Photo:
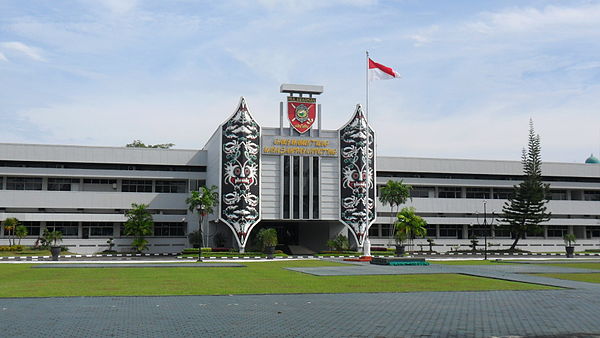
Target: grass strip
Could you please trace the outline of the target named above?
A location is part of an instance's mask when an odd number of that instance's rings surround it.
[[[436,261],[428,259],[427,261],[432,264],[453,265],[497,265],[501,264],[502,265],[506,265],[507,263],[498,262],[495,260],[442,260]]]
[[[596,262],[580,262],[578,263],[563,263],[551,264],[553,263],[544,264],[544,266],[552,266],[570,268],[592,269],[596,270],[600,270],[600,263]]]
[[[576,281],[585,282],[596,283],[600,283],[600,273],[556,273],[552,274],[535,274],[536,276],[540,276],[559,279]]]
[[[248,266],[242,269],[238,268],[193,269],[189,268],[118,268],[108,269],[98,268],[30,269],[31,264],[0,264],[0,297],[58,297],[81,296],[126,296],[259,294],[390,292],[446,291],[519,290],[555,289],[545,286],[454,274],[408,275],[329,276],[323,277],[310,275],[284,269],[284,267],[314,267],[343,265],[338,263],[315,261],[296,261],[243,263]]]

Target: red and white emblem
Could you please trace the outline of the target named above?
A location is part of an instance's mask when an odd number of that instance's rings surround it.
[[[288,99],[288,117],[292,127],[297,131],[302,134],[309,130],[314,122],[316,117],[316,98],[298,97],[293,97],[289,96]]]

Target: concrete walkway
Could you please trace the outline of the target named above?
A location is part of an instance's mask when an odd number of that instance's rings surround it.
[[[140,336],[149,337],[194,336],[227,337],[231,336],[256,337],[403,337],[423,336],[446,337],[539,336],[557,335],[572,336],[579,333],[581,337],[600,336],[600,284],[565,281],[523,274],[523,272],[590,272],[590,270],[524,264],[520,265],[459,266],[435,265],[420,267],[392,267],[364,265],[350,265],[339,268],[344,274],[387,273],[459,273],[496,278],[525,280],[533,282],[567,287],[570,289],[536,291],[436,292],[404,293],[268,295],[220,296],[124,297],[95,297],[0,299],[0,324],[2,335],[14,337],[103,337]],[[331,267],[305,269],[301,272],[327,276],[333,274]]]

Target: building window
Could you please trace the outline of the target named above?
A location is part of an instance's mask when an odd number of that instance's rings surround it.
[[[88,179],[83,179],[83,185],[81,190],[84,191],[113,192],[117,190],[117,180],[115,179],[86,178]]]
[[[473,227],[469,227],[468,232],[468,238],[476,238],[491,237],[491,231],[490,227],[475,226]]]
[[[300,178],[300,158],[301,157],[297,156],[292,157],[293,161],[293,167],[292,165],[293,173],[293,219],[300,219],[300,188],[299,184]]]
[[[46,222],[46,228],[50,231],[59,231],[61,232],[63,236],[78,236],[79,232],[78,230],[79,230],[78,222]]]
[[[302,185],[303,186],[302,191],[302,199],[303,203],[302,212],[302,218],[308,219],[310,214],[310,182],[311,184],[310,177],[310,157],[302,157],[302,176],[303,180]]]
[[[550,200],[567,200],[567,191],[565,190],[550,190],[549,194],[546,197]]]
[[[317,157],[313,157],[312,175],[313,183],[312,181],[313,187],[313,219],[318,219],[319,217],[319,212],[320,208],[319,203],[319,186],[320,188],[319,181],[319,158]]]
[[[542,230],[538,231],[540,232],[534,231],[527,231],[525,236],[527,236],[524,238],[535,238],[544,237],[544,231]]]
[[[393,229],[392,225],[388,224],[382,224],[381,227],[381,237],[389,237],[393,235]]]
[[[290,219],[290,183],[290,156],[284,156],[284,169],[283,167],[284,175],[283,204],[283,219]]]
[[[501,226],[499,226],[495,228],[494,229],[494,237],[497,238],[512,238],[512,234],[509,227],[505,225]]]
[[[40,230],[41,226],[39,221],[24,221],[20,223],[27,228],[27,236],[39,236],[40,234]]]
[[[108,184],[116,184],[116,180],[114,179],[99,179],[95,178],[93,179],[84,179],[83,182],[85,184],[103,184],[101,185]]]
[[[187,182],[185,181],[156,181],[156,183],[155,192],[160,193],[186,193],[187,191]]]
[[[42,178],[17,177],[7,177],[7,181],[6,190],[42,190]]]
[[[152,192],[152,181],[150,180],[123,180],[122,183],[122,191],[125,192]]]
[[[441,198],[461,198],[461,194],[462,190],[460,187],[441,187],[439,188],[438,197]]]
[[[427,225],[425,226],[426,230],[426,237],[428,237],[435,238],[437,235],[436,229],[436,225]]]
[[[494,188],[493,191],[493,199],[510,199],[513,193],[513,189]]]
[[[547,235],[548,237],[557,238],[563,238],[568,232],[568,227],[566,226],[548,226]]]
[[[600,191],[590,191],[588,190],[583,192],[583,196],[585,201],[600,201]]]
[[[489,199],[490,197],[490,189],[488,188],[467,188],[466,191],[466,198],[475,199]]]
[[[82,224],[84,235],[84,239],[86,234],[90,236],[112,237],[114,233],[113,222],[83,222]]]
[[[190,191],[199,191],[199,190],[201,186],[205,186],[206,184],[205,180],[190,180]]]
[[[39,236],[40,234],[40,222],[34,221],[19,221],[19,225],[25,226],[27,229],[27,236]],[[9,236],[9,234],[6,228],[4,228],[4,236]]]
[[[369,229],[369,237],[379,237],[379,225],[377,224],[373,224]]]
[[[80,179],[62,178],[48,178],[48,190],[51,191],[71,191],[72,189],[72,183],[79,184]]]
[[[154,222],[154,236],[167,237],[172,237],[185,236],[185,222]]]
[[[600,237],[600,227],[586,227],[586,231],[587,235],[586,238],[589,239],[596,238]]]
[[[421,187],[417,186],[416,188],[414,185],[410,191],[410,197],[413,198],[429,198],[429,192],[434,189],[431,187]]]
[[[440,235],[440,238],[460,238],[463,236],[459,235],[462,233],[462,226],[458,225],[454,226],[450,225],[440,225],[439,231]]]

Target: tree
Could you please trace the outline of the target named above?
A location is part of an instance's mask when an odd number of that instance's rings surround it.
[[[500,221],[506,223],[515,237],[515,239],[509,250],[515,250],[518,241],[528,232],[538,233],[542,231],[541,223],[550,220],[551,213],[547,211],[546,204],[548,201],[547,197],[549,193],[549,184],[542,183],[540,136],[535,134],[532,120],[530,120],[529,134],[528,139],[528,148],[522,150],[522,161],[524,176],[524,180],[519,185],[515,185],[513,193],[503,207],[504,218]]]
[[[58,245],[62,240],[62,232],[54,230],[52,231],[46,231],[44,234],[46,240],[48,244],[52,247],[57,247]]]
[[[16,229],[20,224],[17,218],[11,217],[13,218],[7,218],[4,222],[4,228],[8,235],[8,238],[9,246],[15,245],[15,240],[14,238]]]
[[[126,145],[126,147],[143,148],[155,148],[168,149],[172,148],[175,144],[171,143],[157,144],[151,145],[153,144],[145,144],[139,140],[134,140],[133,142]]]
[[[15,233],[15,234],[19,239],[18,245],[21,245],[21,240],[28,235],[28,231],[26,227],[20,224],[16,226]]]
[[[213,185],[209,189],[205,186],[200,187],[199,191],[192,191],[190,195],[186,200],[187,207],[192,213],[197,212],[199,216],[199,243],[195,243],[199,245],[199,261],[201,261],[201,252],[203,244],[202,231],[202,225],[205,217],[214,212],[214,208],[218,205],[219,199],[219,195],[217,191],[217,187]]]
[[[397,219],[395,223],[395,236],[399,244],[407,240],[411,246],[412,242],[415,237],[421,237],[425,236],[427,232],[425,227],[427,224],[425,220],[421,217],[415,214],[415,208],[411,207],[404,207],[397,215]]]
[[[380,194],[379,201],[384,205],[389,205],[392,211],[393,216],[391,224],[392,228],[398,213],[398,209],[400,205],[405,203],[410,196],[411,186],[404,184],[402,180],[399,181],[389,180],[384,186],[380,188]]]
[[[126,212],[127,221],[125,223],[125,235],[134,237],[132,244],[133,249],[140,254],[143,250],[147,250],[148,241],[145,238],[145,236],[151,235],[154,222],[150,213],[147,208],[149,205],[132,203],[132,209]]]

